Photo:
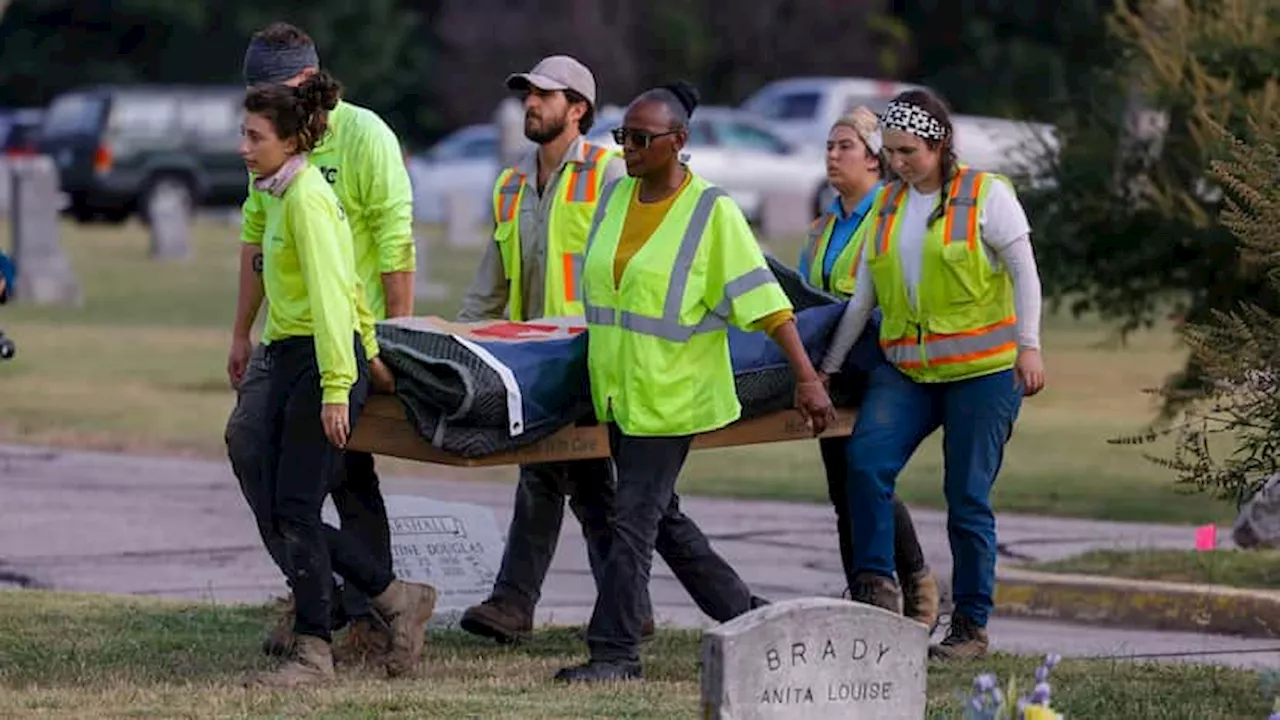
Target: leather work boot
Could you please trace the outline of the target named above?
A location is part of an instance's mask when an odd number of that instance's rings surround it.
[[[903,615],[925,625],[932,634],[938,624],[940,597],[938,581],[927,566],[918,571],[903,577],[901,585],[903,600]]]
[[[295,637],[293,630],[295,616],[293,595],[291,594],[284,598],[276,598],[270,611],[275,616],[275,620],[260,648],[265,655],[276,657],[289,657],[295,650]]]
[[[390,651],[385,655],[387,672],[390,677],[397,677],[407,674],[415,668],[421,658],[427,624],[434,612],[438,592],[433,586],[417,583],[410,583],[398,579],[393,581],[384,592],[372,599],[374,608],[391,629]]]
[[[249,685],[270,688],[287,688],[324,683],[334,678],[333,659],[329,642],[317,637],[306,635],[296,635],[295,640],[295,647],[292,657],[278,669],[260,674],[250,681]]]
[[[391,649],[392,637],[390,628],[378,618],[373,616],[365,616],[353,620],[342,638],[334,643],[333,652],[335,662],[339,665],[354,665],[377,664],[383,662]]]
[[[502,596],[491,596],[479,604],[466,608],[458,623],[463,630],[475,635],[493,639],[500,644],[512,644],[529,641],[532,631],[532,615],[517,602]]]
[[[895,613],[901,614],[901,594],[897,585],[892,579],[872,573],[862,573],[855,578],[854,586],[851,593],[853,601],[883,608]]]
[[[950,660],[976,659],[986,656],[988,649],[988,635],[986,629],[963,615],[952,613],[949,633],[941,643],[931,646],[928,654],[931,659]]]

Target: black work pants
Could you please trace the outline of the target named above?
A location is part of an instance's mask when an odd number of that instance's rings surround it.
[[[336,572],[370,598],[384,592],[394,578],[389,568],[376,561],[355,531],[341,531],[321,522],[323,499],[344,480],[344,452],[329,441],[321,423],[322,393],[313,339],[292,338],[271,343],[265,353],[267,376],[265,424],[267,443],[261,469],[264,495],[257,500],[270,508],[269,546],[276,544],[295,595],[295,633],[330,639],[330,618],[334,601],[332,573]],[[369,393],[369,374],[362,344],[353,336],[359,376],[349,395],[348,409],[351,426],[355,425]]]
[[[681,511],[675,485],[691,445],[692,437],[638,437],[625,435],[612,423],[608,428],[617,477],[611,520],[611,538],[588,632],[588,643],[592,659],[606,661],[637,661],[653,555],[656,548],[686,590],[703,611],[721,624],[751,609],[754,600],[746,583],[713,548],[698,526]]]

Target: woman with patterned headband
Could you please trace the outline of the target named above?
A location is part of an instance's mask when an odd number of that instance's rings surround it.
[[[884,185],[887,164],[883,157],[877,115],[861,105],[834,123],[828,138],[825,157],[828,182],[839,193],[827,210],[813,223],[799,261],[798,269],[807,284],[846,300],[852,295],[861,245],[852,241],[858,228],[863,225],[877,193]],[[893,499],[895,564],[903,595],[903,614],[933,628],[938,618],[939,592],[937,581],[927,564],[907,506],[895,495]],[[847,497],[848,437],[831,437],[818,440],[831,501],[836,513],[839,550],[850,594],[854,585],[853,556]],[[852,366],[865,371],[885,360],[874,342],[852,355]],[[852,391],[841,386],[842,378],[838,374],[831,379],[839,390]]]
[[[878,339],[889,363],[874,370],[849,447],[849,501],[856,575],[853,597],[858,601],[896,610],[900,592],[894,581],[894,513],[891,504],[896,478],[920,443],[940,426],[944,433],[944,491],[948,507],[948,532],[953,558],[954,609],[949,634],[929,652],[938,658],[973,658],[987,654],[986,625],[994,590],[997,534],[989,496],[1024,395],[1035,395],[1045,384],[1039,345],[1041,295],[1027,218],[1007,178],[957,164],[952,126],[945,103],[927,91],[913,90],[895,97],[880,120],[883,149],[898,179],[885,186],[877,195],[858,234],[864,243],[852,297],[820,368],[827,374],[840,368],[877,305],[883,314]]]

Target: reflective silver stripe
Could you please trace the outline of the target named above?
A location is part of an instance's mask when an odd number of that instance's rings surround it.
[[[952,232],[945,242],[965,242],[969,241],[968,232],[970,222],[977,211],[977,179],[978,173],[970,170],[964,173],[957,192],[954,197],[949,199],[947,212],[951,219],[950,227]]]
[[[581,290],[582,276],[584,265],[584,255],[580,253],[572,253],[569,255],[572,277],[567,279],[570,292],[570,300],[576,301],[581,299]]]
[[[977,335],[953,337],[928,341],[925,346],[926,357],[930,360],[954,357],[996,350],[1002,346],[1015,342],[1017,338],[1016,327],[1012,322]]]
[[[823,214],[819,219],[814,228],[810,230],[807,240],[807,258],[810,265],[818,261],[817,254],[818,246],[827,226],[830,222],[833,214],[828,212]],[[811,270],[811,267],[799,268],[807,281]]]
[[[499,222],[506,222],[514,219],[517,208],[518,198],[523,186],[523,175],[513,169],[498,190],[498,206],[495,213]],[[516,196],[508,200],[506,196]],[[510,202],[510,208],[506,207]]]
[[[1016,325],[1011,321],[983,333],[969,336],[958,336],[927,340],[923,345],[924,355],[922,359],[919,344],[915,342],[894,344],[889,346],[882,346],[886,359],[897,365],[910,364],[924,364],[979,353],[994,351],[1015,342],[1017,338]]]
[[[700,196],[682,237],[673,266],[665,300],[662,318],[586,304],[584,308],[584,317],[590,324],[615,326],[634,332],[680,343],[689,341],[694,335],[724,330],[727,326],[731,300],[777,279],[768,268],[754,268],[726,284],[724,298],[713,311],[704,316],[696,325],[691,326],[680,324],[680,310],[701,239],[717,199],[727,195],[721,188],[707,188]],[[602,214],[598,210],[595,222],[597,228]]]
[[[726,283],[723,298],[712,312],[727,322],[731,316],[732,301],[755,289],[777,281],[772,271],[765,267],[755,268],[740,276]]]
[[[664,304],[662,317],[675,323],[679,322],[680,309],[703,233],[718,199],[727,196],[726,192],[718,187],[711,187],[704,190],[698,199],[681,241],[672,270],[671,278]]]

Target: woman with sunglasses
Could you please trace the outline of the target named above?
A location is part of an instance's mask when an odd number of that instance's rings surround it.
[[[876,114],[862,105],[834,122],[826,144],[827,179],[838,194],[826,211],[813,223],[797,269],[809,285],[847,301],[853,295],[855,272],[862,248],[856,232],[865,222],[877,192],[884,186],[886,165],[882,155]],[[928,567],[908,508],[896,494],[893,498],[895,567],[901,585],[903,614],[933,629],[938,620],[939,590],[936,578]],[[856,582],[847,492],[849,438],[831,437],[818,440],[830,497],[836,513],[839,549],[850,598]],[[861,353],[853,365],[867,371],[886,361],[873,340],[864,359]],[[842,373],[831,378],[838,390],[853,390],[841,387]]]
[[[681,579],[692,596],[724,605],[730,618],[761,604],[736,573],[715,551],[696,525],[681,514],[675,484],[694,435],[724,427],[741,417],[728,346],[728,325],[767,332],[783,349],[797,377],[795,406],[818,435],[835,415],[832,404],[800,341],[789,300],[774,277],[741,210],[724,191],[691,172],[680,160],[698,93],[689,84],[679,83],[646,91],[630,104],[614,137],[622,147],[628,176],[607,186],[596,210],[586,252],[582,284],[588,335],[588,365],[596,416],[607,425],[617,474],[609,549],[587,635],[591,659],[583,665],[562,669],[556,679],[585,682],[638,678],[642,673],[638,652],[643,604],[660,525],[677,523],[684,528],[662,551],[697,560],[701,570]]]

